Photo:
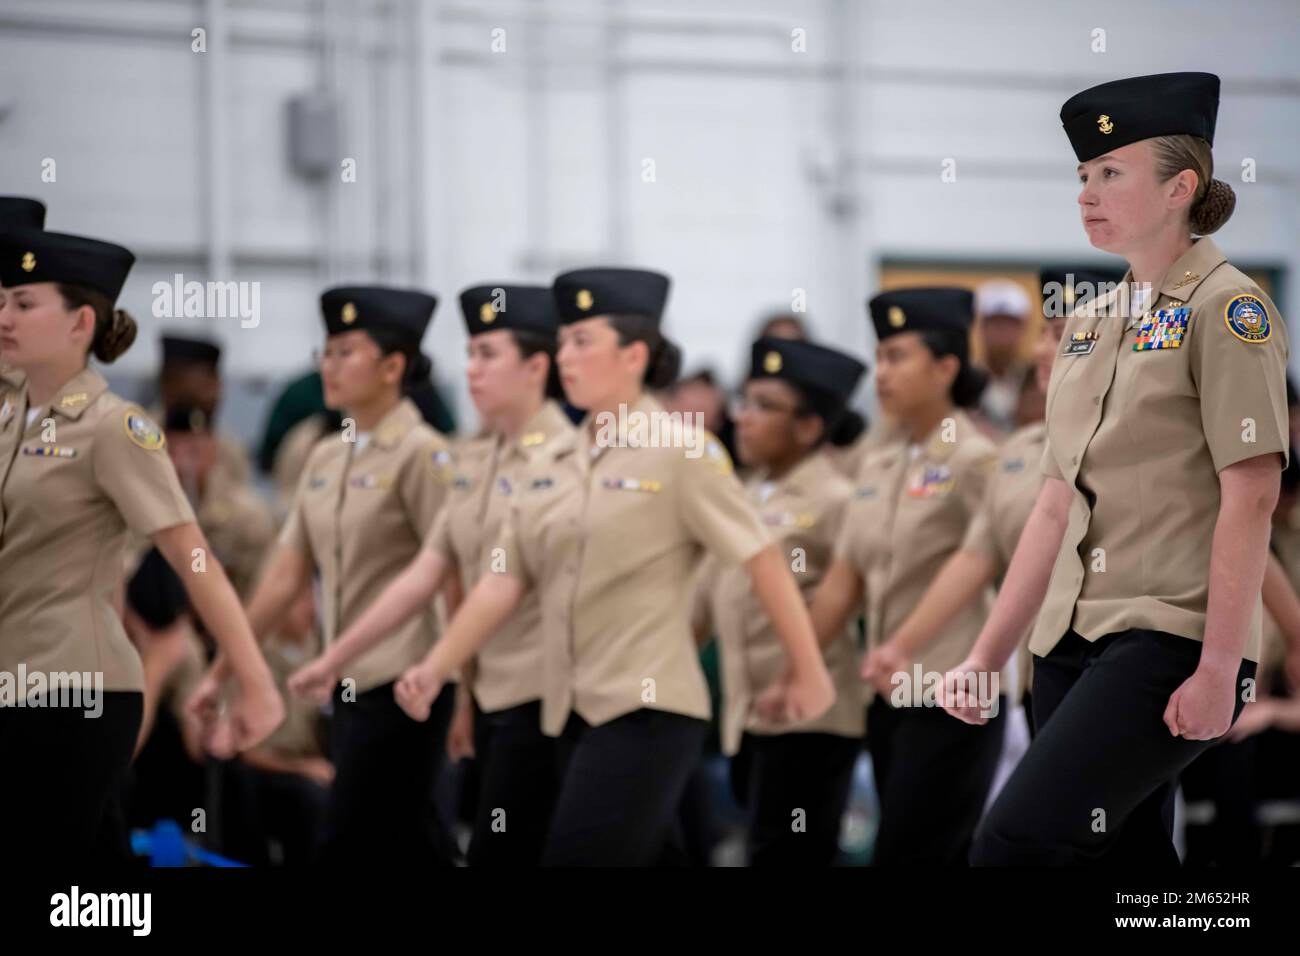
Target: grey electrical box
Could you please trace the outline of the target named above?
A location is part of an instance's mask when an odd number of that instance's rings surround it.
[[[291,166],[297,174],[310,178],[319,178],[337,171],[339,162],[339,107],[334,97],[325,92],[312,92],[292,97],[288,103],[289,158]]]

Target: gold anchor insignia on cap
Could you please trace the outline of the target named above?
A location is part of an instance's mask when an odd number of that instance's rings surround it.
[[[485,302],[480,306],[479,315],[480,321],[485,324],[490,324],[495,321],[496,313],[491,302]]]
[[[26,272],[30,273],[36,268],[36,259],[34,253],[28,251],[22,256],[21,263],[21,268]]]
[[[353,302],[346,302],[343,306],[341,312],[341,320],[346,324],[350,324],[354,323],[357,317],[357,308]]]
[[[1097,120],[1099,131],[1103,134],[1109,134],[1114,130],[1114,125],[1110,117],[1106,114],[1100,114]]]
[[[770,351],[766,353],[763,362],[763,367],[766,372],[770,374],[775,374],[781,371],[783,364],[781,355],[775,351]]]
[[[88,395],[84,391],[63,396],[58,404],[62,408],[72,408],[85,404],[88,400]]]
[[[1200,275],[1185,270],[1184,277],[1177,283],[1170,287],[1172,288],[1180,288],[1200,279]]]
[[[526,434],[521,437],[520,442],[523,447],[531,447],[542,443],[545,439],[545,433],[541,431],[535,431]]]
[[[587,311],[591,309],[594,304],[594,298],[589,289],[580,289],[576,295],[575,301],[578,308],[583,311]]]
[[[887,319],[890,325],[896,328],[901,327],[906,323],[905,314],[902,308],[896,305],[889,307],[887,314]]]

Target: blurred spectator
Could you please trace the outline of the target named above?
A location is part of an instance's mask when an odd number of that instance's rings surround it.
[[[981,399],[979,411],[983,420],[996,432],[1007,434],[1016,427],[1016,414],[1025,380],[1030,377],[1030,363],[1022,358],[1021,351],[1029,310],[1029,297],[1019,285],[1008,280],[994,280],[982,284],[976,292],[977,330],[982,366],[989,373],[989,381]]]

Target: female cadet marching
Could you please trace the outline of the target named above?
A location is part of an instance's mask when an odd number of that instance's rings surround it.
[[[866,606],[868,650],[876,650],[916,606],[934,574],[958,547],[984,494],[995,457],[994,448],[962,410],[978,402],[983,378],[968,362],[968,336],[973,317],[973,296],[957,288],[920,288],[881,293],[868,303],[878,339],[876,383],[882,407],[904,436],[867,453],[830,567],[813,600],[812,617],[823,642],[840,633],[853,610]],[[976,638],[987,607],[987,593],[956,616],[941,638],[921,651],[904,671],[869,672],[867,734],[882,808],[874,860],[879,865],[962,862],[998,763],[1005,721],[1001,697],[1006,677],[986,688],[985,710],[995,715],[986,727],[954,726],[929,694],[947,669],[963,659]]]
[[[383,590],[417,553],[446,496],[447,441],[426,423],[403,391],[428,375],[428,360],[418,350],[437,300],[422,292],[380,287],[338,287],[322,293],[321,306],[327,339],[320,365],[326,405],[344,411],[345,431],[320,438],[307,461],[277,548],[250,603],[248,615],[259,638],[274,631],[314,572],[319,573],[325,643],[333,641]],[[435,721],[413,722],[395,705],[391,686],[404,670],[423,657],[438,636],[435,609],[430,601],[421,614],[385,634],[383,640],[335,676],[331,745],[336,771],[323,826],[321,857],[324,862],[446,864],[451,860],[431,799],[454,693],[439,698]]]
[[[826,711],[835,696],[798,589],[780,551],[770,543],[718,441],[706,432],[678,428],[675,437],[659,403],[643,390],[665,386],[675,377],[680,354],[658,329],[669,281],[658,273],[626,269],[588,269],[559,275],[553,288],[561,328],[558,362],[567,398],[589,414],[574,435],[550,441],[530,466],[501,533],[494,572],[483,576],[454,618],[442,642],[398,683],[397,696],[409,713],[424,715],[435,692],[519,604],[530,587],[541,593],[544,642],[542,717],[544,733],[560,738],[561,783],[543,860],[544,864],[646,865],[657,858],[702,745],[710,705],[690,626],[689,581],[703,546],[730,564],[744,564],[789,654],[789,669],[761,703],[775,715],[813,719]]]
[[[750,865],[829,866],[836,858],[841,822],[864,729],[864,714],[853,629],[842,629],[822,652],[836,688],[836,701],[822,717],[793,726],[775,727],[754,712],[755,697],[780,676],[786,656],[746,573],[740,568],[722,569],[711,556],[698,574],[696,636],[716,633],[721,651],[724,710],[721,721],[722,750],[732,757],[745,748],[747,773],[740,792],[749,810],[748,851]],[[740,461],[757,470],[746,484],[747,493],[792,569],[803,594],[810,599],[829,562],[854,488],[824,453],[866,368],[854,358],[832,349],[802,341],[761,337],[752,347],[751,370],[733,415]]]
[[[524,468],[554,439],[570,437],[574,427],[553,399],[560,391],[554,364],[556,320],[549,286],[472,286],[459,297],[469,337],[468,387],[484,426],[482,436],[457,445],[449,497],[419,553],[378,598],[318,660],[301,669],[289,680],[293,690],[312,695],[330,687],[351,659],[425,607],[447,577],[457,580],[457,589],[472,587],[491,565],[491,550],[512,501],[521,492]],[[542,656],[541,613],[538,593],[532,591],[465,668],[448,743],[453,757],[472,751],[480,768],[478,804],[468,855],[469,866],[536,865],[541,855],[555,793],[555,741],[541,732]]]
[[[123,628],[115,600],[127,530],[149,537],[181,578],[194,609],[221,647],[240,688],[228,720],[210,729],[210,746],[226,755],[262,740],[281,721],[284,709],[231,586],[197,526],[164,447],[163,435],[141,410],[110,392],[103,377],[86,363],[90,353],[106,364],[121,355],[135,339],[136,323],[114,304],[135,258],[127,249],[102,241],[26,228],[0,234],[0,346],[6,362],[26,376],[23,387],[4,386],[0,402],[0,581],[0,671],[13,681],[0,701],[0,765],[21,776],[0,788],[0,819],[6,822],[6,851],[14,860],[123,858],[129,855],[125,832],[102,822],[111,795],[130,763],[143,713],[141,660]],[[81,699],[64,700],[68,679],[80,681]],[[195,555],[207,555],[198,574]]]
[[[1000,667],[1033,618],[1035,739],[979,828],[972,863],[1057,865],[1125,861],[1177,865],[1177,855],[1165,825],[1165,805],[1177,775],[1234,722],[1260,653],[1260,600],[1272,511],[1289,448],[1284,375],[1288,353],[1286,330],[1272,302],[1206,238],[1230,216],[1235,200],[1230,186],[1212,178],[1212,147],[1220,80],[1207,73],[1177,73],[1124,79],[1089,89],[1065,102],[1060,117],[1079,161],[1081,219],[1091,244],[1129,260],[1128,286],[1088,304],[1070,319],[1049,389],[1043,485],[989,619],[969,659],[950,675],[946,705],[964,721],[980,720],[956,691],[961,674]]]
[[[937,638],[956,613],[973,602],[982,601],[988,587],[1003,577],[1042,483],[1038,466],[1046,438],[1046,423],[1039,421],[1022,426],[998,448],[998,463],[984,497],[968,527],[960,548],[950,556],[910,615],[884,643],[870,653],[867,664],[871,675],[888,675],[908,668],[924,647]],[[1076,269],[1041,271],[1040,281],[1044,294],[1044,326],[1034,352],[1036,386],[1046,394],[1053,362],[1063,334],[1068,312],[1074,309],[1077,297],[1087,300],[1115,286],[1121,275]],[[1024,703],[1030,734],[1034,733],[1029,694],[1031,660],[1026,632],[1016,657],[1016,703]]]

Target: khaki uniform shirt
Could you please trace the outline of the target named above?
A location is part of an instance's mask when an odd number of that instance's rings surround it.
[[[965,412],[957,409],[916,446],[900,440],[872,452],[864,460],[857,488],[836,547],[835,556],[847,560],[858,572],[863,582],[868,649],[880,646],[892,635],[915,608],[946,560],[959,548],[968,526],[983,499],[996,458],[995,445],[977,429]],[[925,692],[932,673],[940,674],[962,662],[975,641],[991,607],[991,592],[960,611],[943,632],[923,649],[900,692],[910,686],[917,696]],[[915,664],[921,665],[922,684],[915,684]],[[874,698],[874,686],[866,685],[867,700]],[[999,690],[1009,686],[1004,672]]]
[[[287,432],[276,453],[272,468],[272,476],[276,491],[276,513],[287,514],[290,507],[306,461],[315,445],[324,437],[327,422],[323,415],[314,414],[297,423]]]
[[[544,636],[543,731],[556,737],[573,711],[594,726],[644,707],[707,719],[710,713],[709,695],[690,626],[690,582],[704,547],[729,564],[745,563],[768,544],[768,537],[732,469],[730,460],[718,439],[706,433],[690,437],[702,441],[702,455],[682,447],[599,447],[585,426],[545,444],[521,484],[502,531],[495,570],[513,574],[541,592]],[[628,412],[663,415],[663,406],[645,394]]]
[[[777,728],[761,720],[753,711],[754,700],[784,673],[788,655],[754,591],[749,575],[741,567],[723,568],[709,555],[702,570],[698,596],[704,615],[696,619],[707,629],[711,622],[719,640],[725,706],[720,725],[723,753],[737,753],[743,733],[816,732],[859,738],[866,731],[854,627],[850,627],[822,652],[836,689],[836,700],[827,713],[813,720]],[[810,601],[831,560],[833,550],[854,487],[819,450],[791,470],[783,479],[769,484],[764,475],[753,476],[745,489],[771,535],[776,538],[806,601]]]
[[[457,568],[466,594],[490,568],[491,548],[496,543],[511,503],[519,493],[528,462],[539,455],[548,442],[558,437],[572,438],[573,426],[558,405],[548,400],[509,443],[498,436],[484,436],[458,444],[454,453],[454,470],[447,501],[424,545]],[[543,653],[540,594],[530,589],[520,605],[476,655],[472,692],[482,711],[495,712],[541,698]]]
[[[1044,657],[1071,628],[1088,640],[1133,628],[1155,629],[1199,641],[1204,639],[1212,539],[1220,502],[1219,471],[1237,462],[1272,453],[1289,454],[1285,375],[1289,351],[1287,330],[1273,303],[1206,238],[1199,239],[1153,286],[1146,313],[1131,320],[1117,316],[1118,290],[1091,302],[1070,318],[1053,370],[1047,401],[1048,440],[1041,463],[1044,475],[1065,480],[1073,490],[1069,522],[1031,642],[1031,651]],[[1244,656],[1253,662],[1259,659],[1261,605],[1257,596]]]
[[[280,535],[281,543],[294,548],[313,562],[320,574],[324,640],[327,645],[361,615],[416,555],[445,498],[450,462],[447,440],[424,422],[415,405],[405,398],[377,424],[363,448],[340,432],[323,437],[309,456],[292,507]],[[433,605],[348,664],[341,678],[353,677],[359,692],[393,681],[424,656],[438,637],[437,616]]]
[[[27,426],[27,391],[0,386],[0,580],[0,669],[14,674],[21,663],[29,672],[102,672],[105,691],[143,691],[143,673],[139,656],[125,633],[114,599],[121,576],[128,530],[145,536],[195,520],[165,449],[163,433],[140,409],[108,391],[104,377],[88,367],[69,380]]]
[[[251,597],[267,552],[276,537],[276,525],[270,508],[248,484],[237,482],[227,472],[212,470],[197,509],[197,520],[206,537],[213,552],[221,563],[238,594],[245,600]]]
[[[856,481],[862,467],[863,461],[870,452],[893,441],[902,440],[904,436],[898,425],[881,413],[871,424],[852,444],[842,447],[826,445],[823,452],[834,467],[852,481]]]
[[[1046,424],[1039,422],[1019,428],[998,449],[998,462],[984,499],[967,529],[960,549],[980,555],[993,562],[998,580],[1005,576],[1022,532],[1034,507],[1043,483],[1043,477],[1039,467],[1046,438]],[[1014,702],[1018,703],[1029,686],[1032,662],[1028,647],[1031,624],[1020,642],[1017,653],[1017,687]]]

